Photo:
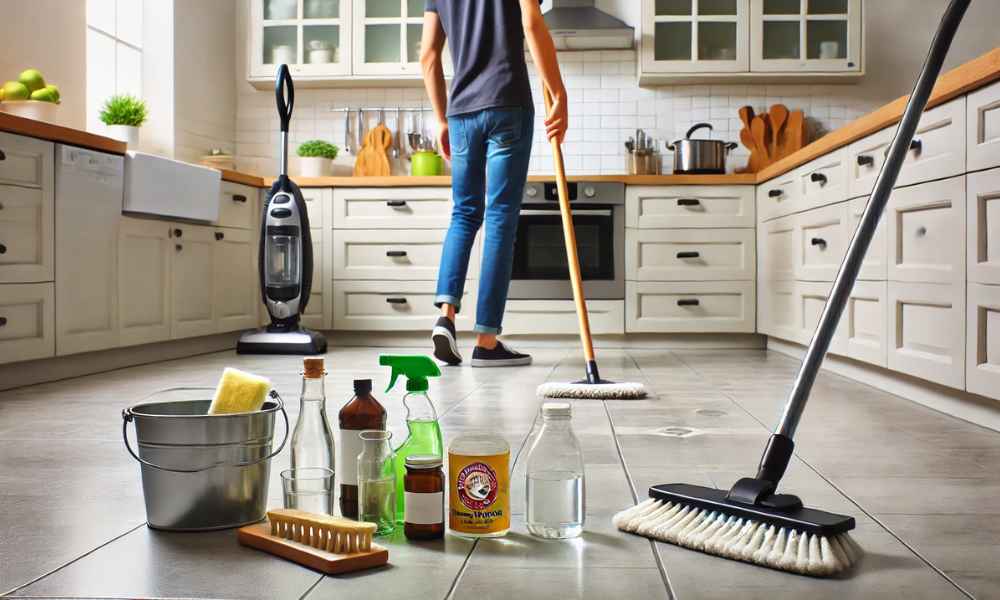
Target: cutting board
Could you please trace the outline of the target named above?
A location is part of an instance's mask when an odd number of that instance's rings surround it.
[[[751,151],[747,166],[736,170],[740,173],[754,173],[787,156],[796,152],[806,144],[805,118],[802,110],[790,111],[783,105],[777,103],[767,112],[755,115],[751,107],[742,107],[739,111],[740,118],[746,127],[740,132],[740,141]]]
[[[380,123],[368,133],[365,137],[362,149],[358,153],[354,169],[354,176],[391,176],[391,165],[387,152],[392,144],[392,133],[384,124]]]
[[[350,554],[336,554],[279,537],[270,535],[270,525],[266,522],[241,527],[237,532],[239,544],[259,549],[329,575],[351,572],[380,566],[388,563],[388,549],[372,543],[372,551]]]

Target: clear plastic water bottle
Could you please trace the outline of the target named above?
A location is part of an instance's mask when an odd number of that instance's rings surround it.
[[[578,441],[571,428],[572,406],[566,402],[547,402],[542,405],[543,424],[530,449],[527,461],[526,501],[527,525],[529,533],[542,538],[559,539],[577,537],[582,533],[585,519],[585,492],[583,455]]]

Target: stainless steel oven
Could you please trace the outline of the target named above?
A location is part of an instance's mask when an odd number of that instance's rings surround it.
[[[624,299],[625,185],[617,183],[579,181],[568,183],[585,294],[588,299]],[[509,299],[572,299],[557,190],[555,182],[527,183],[521,210],[516,240]]]

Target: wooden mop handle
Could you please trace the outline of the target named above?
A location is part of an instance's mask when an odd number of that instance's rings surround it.
[[[567,181],[560,143],[558,139],[552,137],[550,141],[553,153],[556,181],[566,249],[570,278],[578,320],[579,331],[585,357],[588,362],[593,362],[595,358],[587,308],[583,290],[575,232],[569,198]],[[553,100],[550,92],[547,87],[543,86],[543,93],[547,115],[552,110]]]

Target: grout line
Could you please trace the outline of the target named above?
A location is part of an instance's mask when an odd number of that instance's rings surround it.
[[[479,539],[475,539],[470,549],[454,579],[446,595],[444,600],[452,600],[456,592],[461,579],[464,575],[470,561],[473,553],[478,546]]]
[[[305,600],[309,594],[328,576],[324,575],[320,575],[320,576],[299,598],[299,600]]]
[[[0,594],[0,596],[7,596],[27,587],[84,558],[107,546],[146,525],[144,522],[131,528],[84,553],[53,569],[34,578],[23,584],[17,586],[12,589]]]

